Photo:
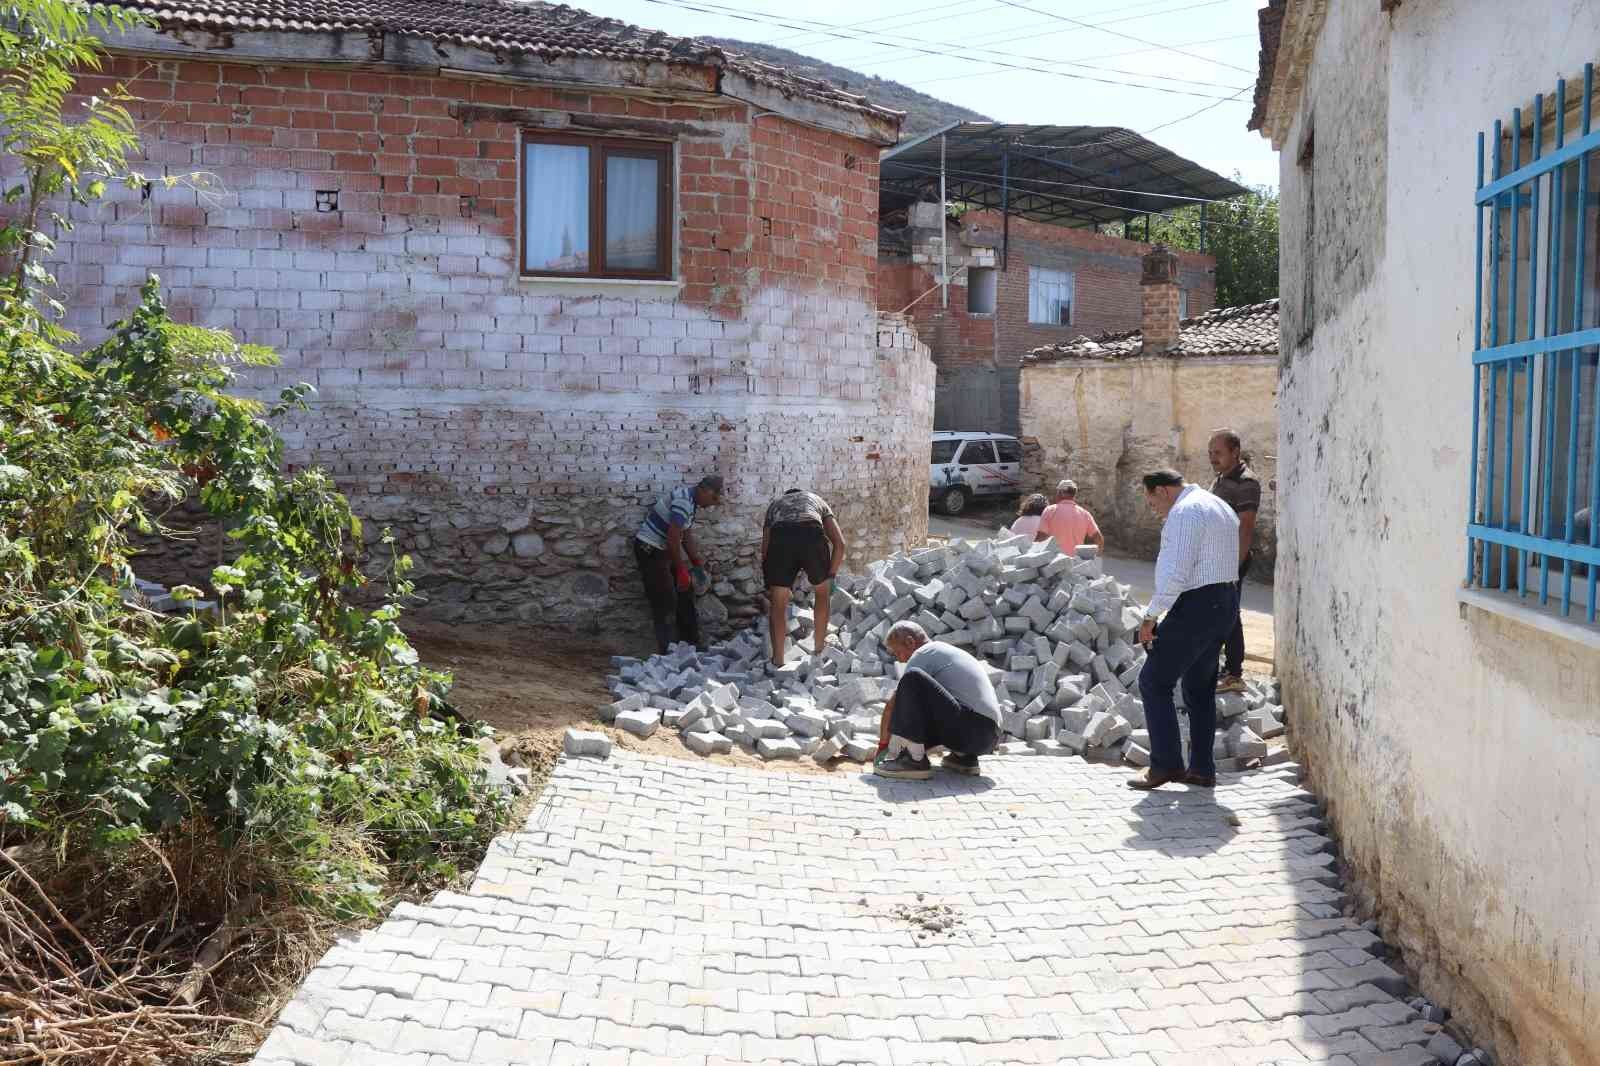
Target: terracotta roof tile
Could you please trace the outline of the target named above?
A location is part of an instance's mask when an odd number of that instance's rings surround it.
[[[870,103],[864,98],[817,80],[751,60],[699,39],[673,36],[565,5],[528,0],[106,0],[108,5],[143,13],[164,27],[214,31],[264,31],[308,33],[387,31],[445,43],[547,57],[584,56],[598,59],[704,65],[732,71],[786,93],[850,109],[896,118],[902,114]]]
[[[1174,348],[1158,354],[1165,358],[1199,358],[1244,355],[1277,355],[1279,350],[1279,302],[1275,299],[1258,304],[1214,310],[1180,321],[1178,344]],[[1032,364],[1076,359],[1111,360],[1136,357],[1144,354],[1142,330],[1106,333],[1097,339],[1081,336],[1061,344],[1038,348],[1023,357],[1023,363]]]

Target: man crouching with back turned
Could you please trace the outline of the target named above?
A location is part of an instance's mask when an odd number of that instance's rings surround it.
[[[976,775],[979,771],[978,756],[993,752],[998,738],[1001,715],[998,699],[982,663],[959,647],[930,639],[924,629],[912,621],[897,622],[885,636],[885,646],[906,668],[892,698],[887,702],[881,718],[879,752],[873,771],[880,777],[925,780],[933,773],[926,750],[941,746],[948,750],[941,765],[957,774]]]

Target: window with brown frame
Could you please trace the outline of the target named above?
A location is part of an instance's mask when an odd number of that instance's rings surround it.
[[[655,279],[672,277],[672,147],[669,143],[525,132],[522,143],[522,182],[521,271],[524,276]]]

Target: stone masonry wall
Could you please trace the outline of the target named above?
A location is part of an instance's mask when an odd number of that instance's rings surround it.
[[[131,307],[147,270],[161,274],[174,314],[278,349],[283,366],[251,375],[245,391],[267,395],[302,379],[318,389],[310,410],[283,423],[288,462],[326,467],[373,529],[391,525],[418,562],[416,577],[432,612],[445,618],[593,622],[640,601],[629,541],[650,498],[713,471],[728,478],[727,502],[697,530],[718,570],[718,591],[736,611],[751,612],[759,514],[771,496],[796,483],[824,493],[838,510],[859,562],[920,540],[926,521],[926,447],[931,422],[932,366],[902,323],[889,322],[881,348],[875,303],[877,148],[728,102],[685,104],[449,78],[118,58],[104,78],[83,78],[85,93],[129,78],[150,174],[210,173],[208,192],[160,184],[78,211],[54,263],[75,328],[91,343]],[[676,285],[524,280],[518,277],[518,136],[522,124],[558,125],[589,114],[677,127]],[[173,557],[154,570],[214,564],[214,550]],[[337,192],[338,210],[318,211],[318,193]]]
[[[1464,593],[1474,421],[1475,155],[1479,135],[1566,80],[1572,106],[1600,33],[1600,8],[1567,0],[1533,0],[1516,8],[1520,33],[1506,33],[1508,7],[1492,0],[1453,3],[1328,4],[1326,22],[1309,48],[1287,58],[1305,78],[1280,145],[1283,232],[1280,562],[1275,606],[1276,654],[1294,746],[1337,834],[1363,917],[1374,916],[1421,988],[1503,1066],[1592,1066],[1600,1056],[1600,642],[1576,606],[1567,628],[1516,594]]]
[[[1229,426],[1242,436],[1244,451],[1262,482],[1262,504],[1256,528],[1252,577],[1270,581],[1276,557],[1276,495],[1271,486],[1275,473],[1277,361],[1269,356],[1228,359],[1141,358],[1123,361],[1066,361],[1024,365],[1022,372],[1022,433],[1037,440],[1042,453],[1038,489],[1049,493],[1058,480],[1069,477],[1079,482],[1081,502],[1098,518],[1111,549],[1154,559],[1159,547],[1160,523],[1149,510],[1138,478],[1152,468],[1171,465],[1192,482],[1209,487],[1214,477],[1206,451],[1212,431]]]

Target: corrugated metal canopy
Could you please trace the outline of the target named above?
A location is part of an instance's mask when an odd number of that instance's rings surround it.
[[[1048,126],[960,121],[889,150],[881,157],[881,197],[886,211],[921,200],[938,201],[941,137],[944,141],[947,200],[1000,210],[1032,220],[1069,226],[1089,227],[1174,209],[1194,200],[1221,200],[1245,194],[1247,189],[1124,128],[1093,126]]]

